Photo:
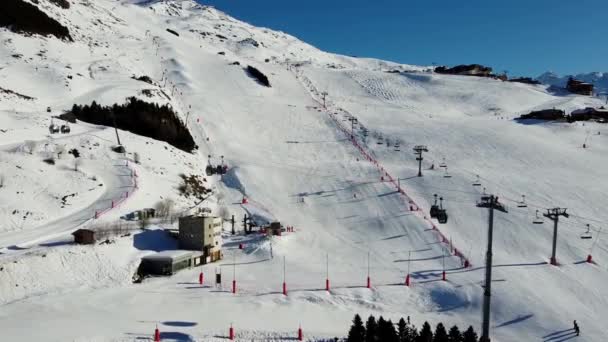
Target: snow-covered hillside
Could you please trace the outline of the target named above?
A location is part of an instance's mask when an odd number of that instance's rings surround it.
[[[190,0],[78,0],[65,10],[43,0],[38,6],[69,29],[74,43],[49,37],[25,36],[0,28],[0,175],[4,180],[0,193],[0,329],[5,339],[31,341],[131,341],[150,339],[157,324],[166,340],[224,340],[231,323],[242,340],[291,340],[300,323],[308,340],[345,335],[353,315],[411,316],[417,327],[424,321],[480,328],[488,211],[475,206],[483,192],[497,194],[510,212],[495,214],[492,341],[605,341],[602,317],[608,315],[608,250],[605,176],[608,129],[599,123],[521,123],[513,119],[527,111],[557,107],[568,111],[603,104],[601,99],[574,95],[558,96],[542,87],[484,78],[433,74],[425,67],[327,54],[285,33],[254,27]],[[175,201],[176,212],[188,213],[201,207],[239,219],[246,213],[280,221],[296,230],[271,239],[260,236],[224,233],[224,260],[201,267],[207,280],[222,270],[223,287],[198,286],[199,269],[185,270],[169,278],[151,278],[138,285],[130,282],[141,256],[174,247],[176,242],[161,230],[172,225],[160,223],[142,231],[129,224],[126,233],[91,247],[72,245],[70,233],[78,227],[115,226],[126,213],[153,206],[167,197]],[[114,153],[115,129],[77,122],[68,134],[49,134],[50,119],[77,104],[120,104],[130,97],[172,106],[186,123],[199,148],[190,154],[159,141],[119,130],[127,154]],[[549,265],[553,223],[532,224],[537,209],[566,207],[571,217],[559,219],[558,266]],[[203,176],[214,195],[201,202],[179,195],[180,174]],[[442,195],[449,217],[447,225],[427,218],[434,194]],[[230,169],[224,177],[203,175],[209,154],[215,164],[223,156]],[[249,64],[267,75],[272,87],[263,87],[244,71]],[[412,147],[426,144],[421,178]],[[575,318],[582,327],[583,336],[573,337],[568,330]],[[285,261],[288,296],[281,294]],[[234,271],[238,285],[238,294],[229,293]],[[592,239],[580,239],[590,223]],[[325,291],[326,271],[331,281],[331,291]],[[584,262],[593,245],[593,263]],[[74,163],[73,148],[80,152],[78,165]],[[412,286],[403,286],[409,270]],[[528,207],[517,207],[524,194]],[[146,75],[152,83],[132,79]],[[365,287],[369,269],[372,289]],[[54,157],[55,165],[42,161]],[[448,281],[440,281],[445,269]]]

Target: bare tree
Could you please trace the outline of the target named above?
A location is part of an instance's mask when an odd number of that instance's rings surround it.
[[[33,140],[28,140],[24,142],[24,145],[26,150],[29,154],[33,154],[34,151],[37,145],[37,142]]]
[[[167,198],[158,202],[155,206],[156,214],[159,217],[164,218],[168,218],[171,214],[173,210],[174,205],[174,201],[171,199]]]

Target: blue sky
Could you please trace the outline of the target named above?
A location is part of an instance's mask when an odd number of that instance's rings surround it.
[[[211,5],[237,18],[253,24],[287,32],[323,50],[348,55],[373,57],[411,64],[428,64],[435,63],[448,65],[478,63],[493,67],[497,71],[508,70],[510,75],[536,76],[545,71],[553,71],[562,74],[596,71],[608,71],[608,0],[602,0],[358,0],[198,0],[204,4]]]

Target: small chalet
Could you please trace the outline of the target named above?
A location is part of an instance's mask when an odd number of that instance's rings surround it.
[[[88,229],[79,229],[71,233],[73,234],[75,243],[80,244],[94,244],[95,242],[95,231]]]
[[[594,94],[593,93],[594,88],[593,84],[580,81],[570,77],[567,83],[567,90],[573,93],[577,94],[590,96]]]

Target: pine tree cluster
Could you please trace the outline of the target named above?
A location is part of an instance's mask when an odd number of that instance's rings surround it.
[[[112,106],[100,106],[94,101],[89,105],[80,106],[75,104],[72,108],[71,114],[82,121],[94,124],[120,128],[136,134],[167,142],[173,146],[187,152],[191,152],[197,148],[193,138],[184,124],[170,106],[144,102],[132,96],[125,104],[121,105],[115,104]]]
[[[375,316],[370,316],[364,324],[361,318],[357,313],[354,318],[346,341],[349,342],[478,342],[478,337],[472,326],[471,326],[462,334],[457,326],[450,327],[449,333],[442,323],[437,323],[434,333],[429,322],[424,322],[420,330],[410,322],[409,315],[406,320],[402,317],[396,325],[390,320],[386,320],[381,316],[376,320]]]

